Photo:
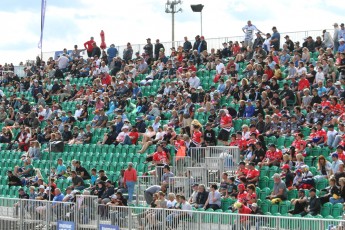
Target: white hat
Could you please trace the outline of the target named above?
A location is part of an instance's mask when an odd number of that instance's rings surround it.
[[[203,89],[202,86],[198,86],[197,89]]]
[[[122,81],[120,81],[119,84],[124,84],[124,82]]]
[[[120,129],[122,130],[125,129],[129,129],[129,127],[128,126],[124,126]]]
[[[117,197],[114,193],[111,197],[111,199],[116,199]]]
[[[162,97],[162,95],[160,94],[158,94],[157,97]]]
[[[52,189],[49,187],[48,187],[44,190],[49,191]]]
[[[341,83],[338,81],[337,81],[333,84],[335,85],[339,85],[340,87]]]
[[[345,42],[345,39],[344,38],[342,38],[338,40],[340,41],[338,42]]]
[[[45,186],[44,185],[40,185],[39,188],[40,189],[45,189]]]

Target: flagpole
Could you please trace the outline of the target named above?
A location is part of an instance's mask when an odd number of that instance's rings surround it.
[[[41,31],[40,40],[38,44],[38,48],[40,48],[41,52],[41,62],[43,59],[43,38],[44,24],[45,18],[46,4],[46,0],[42,0],[41,3]]]

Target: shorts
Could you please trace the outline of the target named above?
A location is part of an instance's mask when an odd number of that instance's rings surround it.
[[[244,44],[242,44],[246,47],[248,47],[252,48],[253,44],[252,40],[244,40]]]
[[[223,129],[219,132],[218,136],[218,140],[224,141],[228,141],[230,136],[230,131],[227,131]]]

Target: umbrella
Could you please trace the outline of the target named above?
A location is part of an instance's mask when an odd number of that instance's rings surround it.
[[[105,49],[106,47],[105,39],[104,32],[102,29],[100,34],[101,38],[101,42],[100,47],[101,49]]]

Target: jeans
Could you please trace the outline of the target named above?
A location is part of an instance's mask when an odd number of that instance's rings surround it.
[[[133,199],[133,195],[134,191],[135,183],[134,181],[128,181],[127,180],[126,185],[128,189],[128,202],[131,203]]]

